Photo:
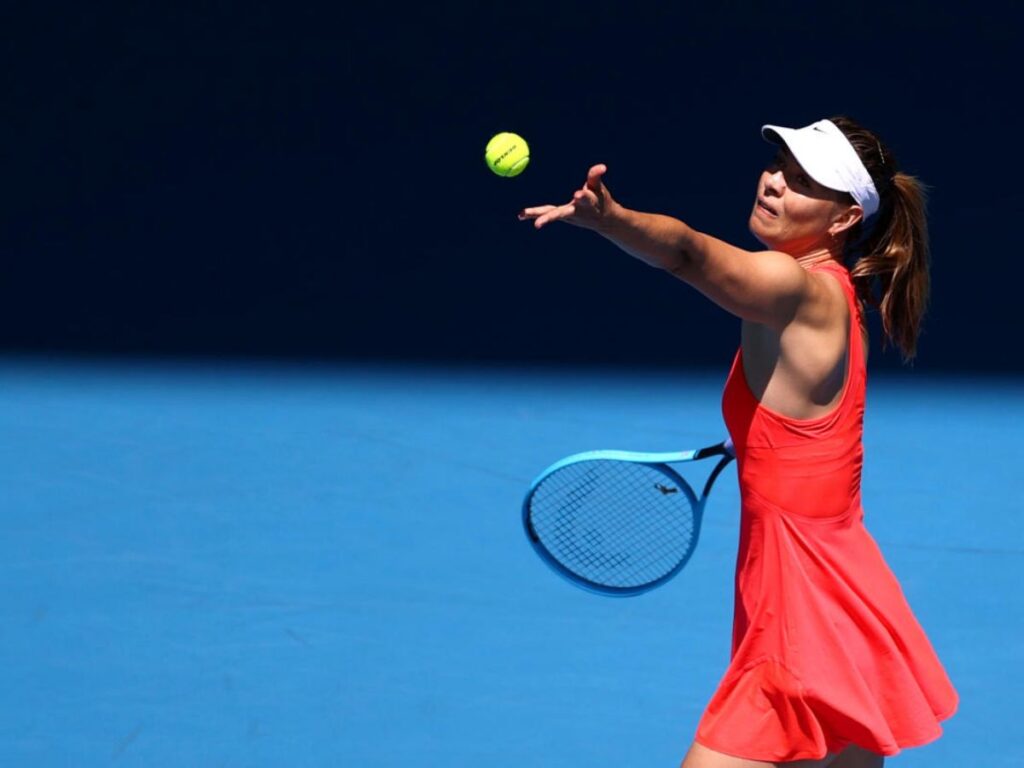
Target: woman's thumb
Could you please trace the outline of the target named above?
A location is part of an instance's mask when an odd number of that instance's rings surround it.
[[[607,171],[607,166],[603,164],[598,164],[591,167],[588,173],[586,184],[587,187],[596,192],[600,190],[602,177]]]

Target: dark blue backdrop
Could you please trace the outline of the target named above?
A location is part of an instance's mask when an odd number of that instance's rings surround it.
[[[259,3],[215,4],[200,13],[152,3],[6,11],[0,116],[1,244],[0,345],[7,352],[37,352],[725,365],[735,348],[738,323],[682,285],[626,256],[591,234],[564,225],[537,233],[514,217],[523,205],[566,200],[594,161],[609,164],[608,185],[623,204],[679,216],[697,228],[753,248],[744,225],[766,149],[757,132],[764,121],[795,125],[844,112],[881,132],[903,165],[931,186],[935,296],[916,367],[928,370],[1021,371],[1021,357],[1004,351],[1006,331],[1019,327],[1016,286],[1021,276],[1016,233],[1022,207],[1017,98],[1021,69],[1015,46],[1024,16],[1010,4],[957,10],[933,3],[798,5],[724,3],[625,10],[625,4],[451,4],[415,6]],[[481,157],[488,136],[504,129],[522,133],[534,147],[531,167],[517,180],[501,180],[487,172]],[[872,358],[875,366],[898,366],[892,352]]]

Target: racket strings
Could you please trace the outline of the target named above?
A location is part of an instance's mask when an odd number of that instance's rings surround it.
[[[672,571],[687,557],[695,542],[693,509],[690,496],[663,472],[647,465],[624,462],[594,460],[569,465],[548,476],[536,489],[530,503],[531,525],[540,542],[554,558],[580,577],[597,585],[619,588],[629,588],[651,583]]]

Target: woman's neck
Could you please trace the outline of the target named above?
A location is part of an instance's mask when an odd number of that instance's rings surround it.
[[[802,254],[794,255],[795,260],[805,269],[815,265],[831,261],[839,261],[837,253],[832,248],[822,247],[823,248],[814,249]]]
[[[809,243],[802,247],[792,248],[795,244],[791,244],[791,249],[785,249],[800,265],[806,269],[817,264],[822,264],[827,261],[836,261],[842,263],[843,244],[833,241],[823,242],[819,241],[815,243]]]
[[[843,241],[825,236],[820,236],[812,240],[786,242],[786,243],[761,241],[768,247],[786,253],[805,268],[818,264],[830,261],[842,263]]]

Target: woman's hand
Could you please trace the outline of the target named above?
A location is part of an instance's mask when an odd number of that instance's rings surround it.
[[[561,221],[588,229],[599,230],[610,218],[610,213],[616,204],[601,179],[608,169],[603,163],[590,168],[584,186],[575,192],[570,202],[560,206],[548,205],[526,208],[519,213],[518,218],[522,221],[533,219],[535,228],[539,229],[553,221]]]

